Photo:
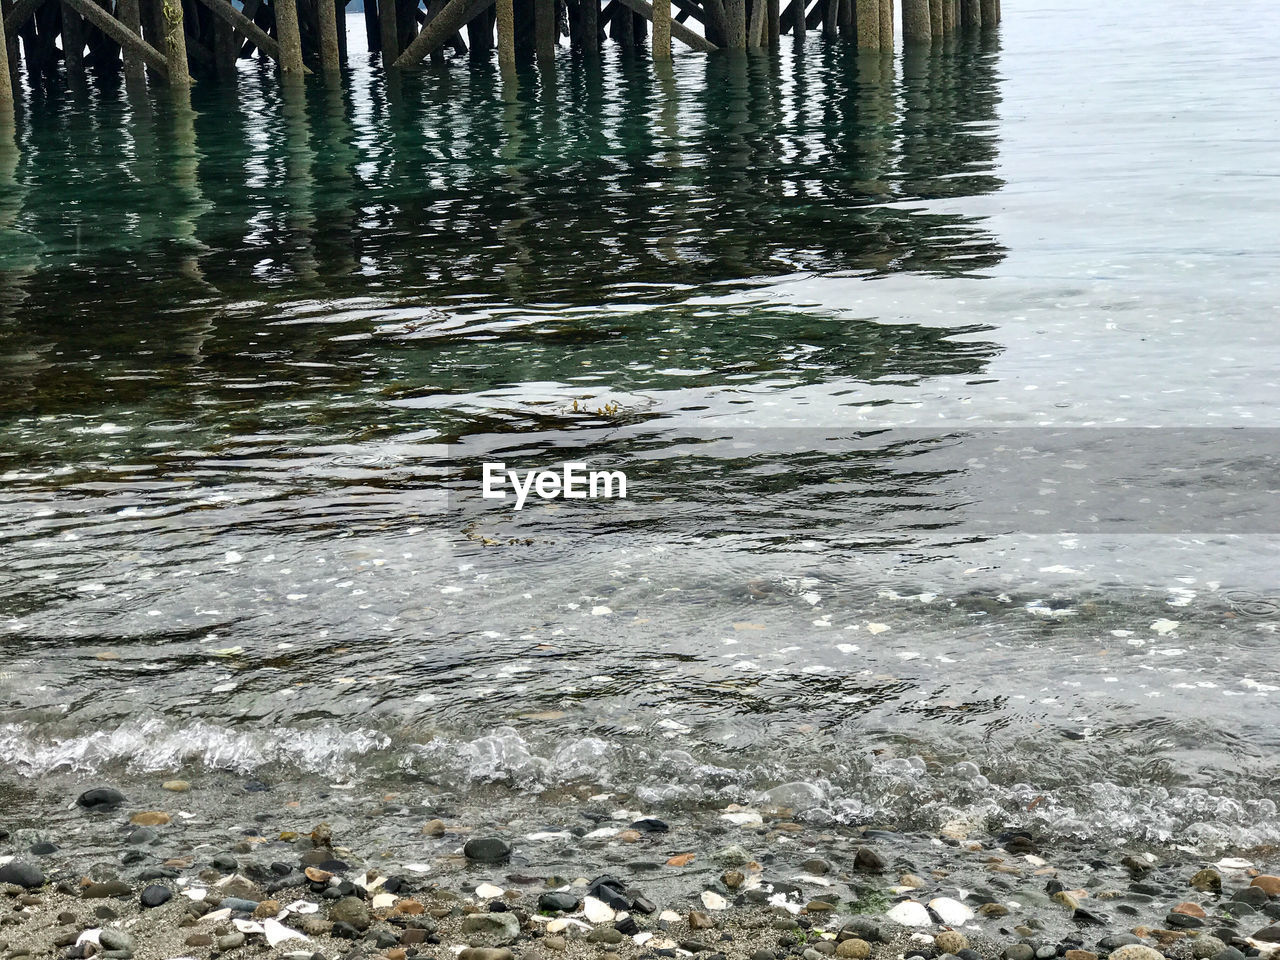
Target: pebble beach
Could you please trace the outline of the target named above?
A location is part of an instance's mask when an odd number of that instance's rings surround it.
[[[557,960],[653,960],[686,956],[709,960],[1038,960],[1230,960],[1269,955],[1280,942],[1280,878],[1274,850],[1242,851],[1210,861],[1170,850],[1090,850],[1087,844],[1045,843],[1026,830],[993,835],[920,835],[871,826],[835,829],[780,807],[730,805],[702,816],[668,820],[628,805],[627,798],[600,793],[549,809],[556,822],[496,824],[396,795],[382,798],[378,816],[394,819],[415,859],[398,858],[395,845],[322,822],[301,822],[289,807],[221,830],[183,811],[191,784],[168,780],[157,794],[177,802],[134,810],[124,794],[108,786],[93,786],[75,797],[72,820],[61,820],[64,843],[28,825],[5,830],[0,841],[0,957],[121,960],[269,957],[284,960]],[[230,804],[220,810],[230,825],[239,812]]]

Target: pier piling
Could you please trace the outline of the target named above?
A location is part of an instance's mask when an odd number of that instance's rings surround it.
[[[932,39],[930,0],[902,0],[902,24],[904,44],[919,44],[930,43]]]

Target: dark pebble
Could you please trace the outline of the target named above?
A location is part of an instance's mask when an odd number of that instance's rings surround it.
[[[234,913],[251,913],[258,907],[258,901],[235,897],[225,897],[218,904],[219,909],[229,909]]]
[[[75,803],[84,809],[106,811],[115,809],[125,802],[125,796],[115,789],[102,787],[88,789],[80,794]]]
[[[1109,917],[1096,913],[1085,908],[1076,908],[1073,912],[1072,916],[1074,921],[1083,925],[1091,925],[1104,926],[1110,923]]]
[[[1034,948],[1028,944],[1017,943],[1007,946],[1003,952],[1003,957],[1007,960],[1035,960],[1036,952]]]
[[[331,935],[341,939],[356,940],[360,939],[364,935],[353,926],[344,922],[339,921],[333,924]]]
[[[1099,950],[1109,953],[1123,946],[1130,945],[1141,944],[1144,942],[1138,937],[1130,933],[1120,933],[1103,938],[1098,943]]]
[[[650,817],[646,817],[638,820],[630,824],[630,828],[645,833],[664,833],[669,832],[669,825],[665,822],[659,819]]]
[[[234,873],[238,871],[239,867],[239,863],[236,857],[230,854],[225,853],[214,856],[211,861],[211,865],[216,869],[225,873]]]
[[[1213,960],[1245,960],[1245,956],[1241,951],[1234,947],[1228,947],[1213,956]]]
[[[39,856],[45,856],[50,855],[58,851],[59,847],[55,844],[47,841],[40,841],[31,845],[29,852],[34,855]]]
[[[492,863],[503,862],[510,858],[512,851],[511,846],[502,839],[495,837],[477,837],[466,842],[463,849],[464,855],[469,859],[479,862]]]
[[[158,833],[150,827],[140,826],[131,831],[127,837],[125,843],[132,845],[145,845],[154,842],[158,837]]]
[[[1269,898],[1265,891],[1260,887],[1249,886],[1236,890],[1231,897],[1231,902],[1245,903],[1255,907],[1260,907],[1268,903]]]
[[[144,907],[152,908],[157,907],[169,901],[173,896],[172,891],[167,887],[156,883],[145,887],[141,894],[140,901]]]
[[[618,921],[614,925],[615,929],[627,936],[632,936],[639,932],[639,927],[634,917],[629,915],[623,919]]]
[[[656,904],[643,895],[634,895],[631,907],[634,912],[645,914],[651,914],[655,912],[657,908]]]
[[[572,912],[576,910],[580,902],[578,898],[569,893],[552,891],[540,895],[538,902],[538,909],[555,912]]]
[[[875,851],[869,847],[858,847],[854,860],[854,865],[857,869],[869,872],[881,872],[887,867],[884,859]]]

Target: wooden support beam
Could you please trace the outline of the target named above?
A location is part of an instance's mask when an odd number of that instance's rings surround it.
[[[3,29],[6,36],[15,36],[21,27],[35,12],[45,0],[17,0],[14,6],[4,18]]]
[[[823,0],[822,28],[824,37],[830,39],[837,37],[838,27],[838,16],[839,0]]]
[[[599,0],[579,0],[579,6],[581,21],[582,45],[583,49],[593,55],[599,52]]]
[[[146,60],[136,51],[121,43],[126,83],[137,87],[145,84],[145,68]],[[117,15],[122,25],[133,35],[142,38],[141,14],[139,0],[117,0]]]
[[[161,53],[128,28],[90,0],[63,0],[63,2],[72,7],[77,14],[87,20],[114,40],[125,50],[137,55],[162,77],[167,77],[170,69],[170,64],[166,55]]]
[[[170,87],[178,91],[188,90],[191,84],[187,53],[183,10],[181,0],[160,0],[161,15],[165,33],[167,77]]]
[[[515,46],[514,0],[496,0],[495,11],[496,15],[495,22],[498,46],[500,71],[505,74],[514,73],[516,67]]]
[[[651,45],[651,56],[653,60],[669,60],[671,56],[671,36],[673,25],[671,14],[671,0],[653,0],[652,6],[653,12],[653,33]]]
[[[860,50],[877,50],[881,48],[880,25],[880,15],[879,0],[855,0],[855,9],[857,44]]]
[[[397,68],[406,68],[417,64],[436,49],[448,42],[460,28],[493,3],[496,0],[449,0],[435,17],[431,18],[424,28],[405,49],[393,65]],[[499,30],[500,52],[503,32],[501,25],[503,9],[499,6]],[[513,11],[511,29],[507,32],[514,42],[514,15]],[[514,65],[514,44],[512,49],[512,64]]]
[[[780,37],[780,0],[766,0],[766,16],[764,45],[772,47],[777,44]]]
[[[941,0],[942,10],[942,30],[944,34],[949,34],[954,32],[956,28],[956,8],[954,4],[954,0]]]
[[[394,65],[401,52],[395,0],[365,0],[366,3],[377,2],[380,30],[380,46],[384,68]]]
[[[879,32],[882,50],[892,52],[894,48],[894,33],[893,0],[879,0]]]
[[[3,28],[3,23],[0,19],[0,127],[7,127],[12,125],[13,119],[14,96],[10,70],[7,33]]]
[[[989,28],[995,26],[997,19],[997,13],[996,0],[980,0],[981,26],[984,28]]]
[[[295,0],[273,0],[272,4],[275,15],[276,27],[280,53],[279,64],[282,73],[299,77],[303,76],[304,68],[302,57],[301,36]]]
[[[337,7],[334,0],[316,0],[317,6],[320,58],[322,70],[327,75],[337,75],[340,70],[340,60],[338,30]]]
[[[377,4],[371,0],[367,0],[363,4],[367,49],[372,53],[380,52],[381,46],[380,30],[378,20]]]
[[[723,0],[725,16],[725,41],[727,49],[746,49],[746,11],[745,0]]]
[[[749,22],[747,29],[747,47],[754,48],[761,46],[761,37],[764,26],[764,15],[766,7],[765,0],[752,0],[750,10]]]
[[[714,52],[719,47],[680,24],[672,23],[672,36],[693,49],[703,52]],[[623,5],[652,22],[653,16],[653,7],[645,0],[617,0]]]
[[[539,66],[544,69],[550,69],[554,66],[556,46],[556,19],[555,0],[533,0],[534,12],[534,37],[535,55]]]
[[[66,0],[61,0],[62,35],[63,58],[68,80],[74,83],[84,82],[84,49],[86,41],[83,20],[76,7]]]
[[[280,44],[252,20],[238,10],[227,0],[200,0],[213,14],[232,26],[265,54],[279,63],[281,56]],[[304,66],[304,72],[309,72]]]
[[[982,22],[981,7],[981,0],[961,0],[961,13],[960,24],[962,28],[967,29],[981,26]]]
[[[902,24],[904,44],[930,43],[932,38],[930,0],[902,0]]]
[[[930,21],[931,35],[936,38],[941,36],[943,32],[942,13],[942,8],[943,0],[930,0]]]

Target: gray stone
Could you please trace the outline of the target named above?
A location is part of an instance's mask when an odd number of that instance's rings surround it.
[[[371,921],[370,912],[366,903],[358,898],[352,896],[339,899],[329,908],[329,919],[335,923],[343,923],[359,931],[367,930]]]
[[[226,896],[218,903],[218,907],[228,909],[235,913],[251,913],[257,908],[259,901],[233,896]]]
[[[1035,960],[1035,949],[1031,945],[1022,943],[1015,943],[1006,947],[1002,955],[1007,960]]]
[[[557,912],[571,912],[577,909],[580,902],[578,897],[566,892],[551,891],[541,894],[538,901],[538,908],[541,910]]]
[[[470,914],[463,918],[461,928],[462,934],[473,935],[478,934],[503,942],[508,942],[516,939],[520,932],[520,923],[518,917],[509,912]]]
[[[104,788],[100,787],[87,790],[80,794],[76,801],[77,805],[85,809],[100,811],[108,811],[119,807],[125,800],[125,796],[118,791],[111,788]]]
[[[1211,960],[1226,948],[1226,944],[1215,936],[1205,935],[1196,938],[1191,945],[1192,955],[1195,960]]]
[[[125,930],[111,927],[105,927],[100,931],[99,942],[104,950],[126,952],[131,953],[135,947],[135,942],[133,936]]]
[[[146,887],[142,892],[140,899],[142,906],[150,908],[157,907],[169,901],[173,895],[169,888],[160,884],[153,884]]]
[[[13,861],[0,867],[0,883],[14,884],[29,889],[38,888],[44,884],[45,878],[40,868],[33,864],[21,861]]]
[[[245,934],[238,931],[217,938],[217,943],[219,950],[224,951],[235,949],[243,945],[245,941]]]
[[[1119,948],[1110,954],[1108,960],[1165,960],[1164,955],[1151,947],[1139,944],[1130,944]]]
[[[88,885],[82,890],[81,896],[89,899],[128,896],[133,892],[128,884],[119,880],[108,880]]]
[[[458,960],[514,960],[514,956],[511,950],[504,948],[493,948],[469,947],[462,950],[458,955]]]
[[[857,869],[869,872],[882,872],[887,867],[884,859],[875,851],[869,847],[858,847],[853,864]]]

